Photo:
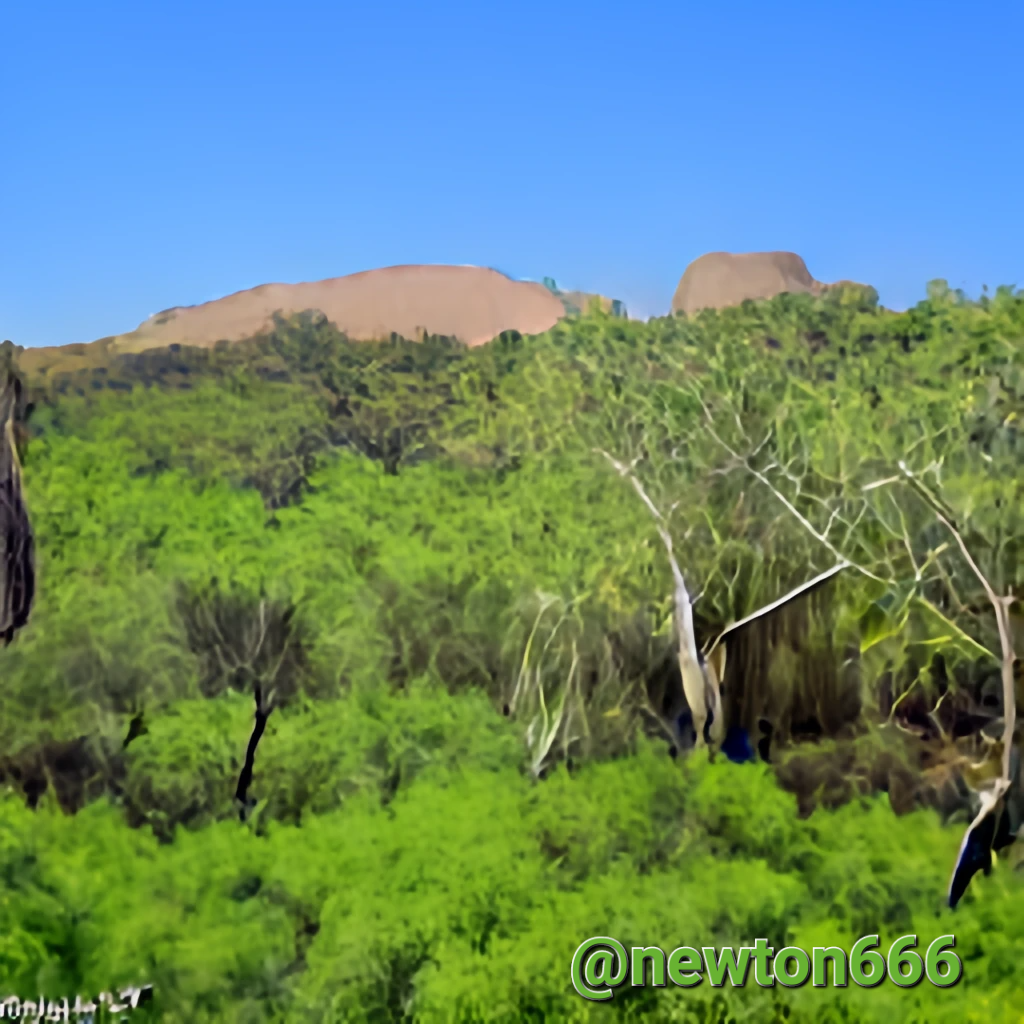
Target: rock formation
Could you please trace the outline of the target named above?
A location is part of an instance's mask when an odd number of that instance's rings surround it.
[[[133,352],[174,344],[208,347],[223,339],[240,340],[257,335],[271,326],[274,313],[286,315],[317,309],[353,340],[387,339],[393,332],[413,340],[426,333],[452,336],[471,346],[482,345],[507,329],[530,335],[546,331],[567,314],[563,302],[540,283],[515,281],[496,271],[476,266],[406,265],[373,270],[317,282],[294,284],[267,284],[195,306],[176,307],[153,316],[132,332],[114,337],[109,346],[116,351]]]
[[[812,277],[803,259],[794,252],[766,252],[738,253],[716,252],[705,254],[689,264],[683,274],[672,300],[672,312],[694,313],[702,309],[720,309],[741,304],[745,300],[771,299],[782,293],[801,293],[820,295],[831,289],[854,292],[878,299],[873,289],[846,280],[833,285],[823,284]]]

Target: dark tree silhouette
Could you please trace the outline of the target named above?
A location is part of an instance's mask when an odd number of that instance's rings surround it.
[[[2,390],[0,394],[0,539],[0,636],[5,647],[11,643],[16,633],[28,623],[35,591],[34,541],[32,529],[23,495],[21,468],[17,447],[15,430],[16,418],[22,408],[22,383],[10,365],[2,370]]]

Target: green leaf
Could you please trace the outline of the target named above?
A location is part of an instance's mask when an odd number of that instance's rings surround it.
[[[861,653],[865,652],[876,645],[900,633],[907,623],[910,603],[914,594],[915,584],[887,591],[883,596],[871,603],[859,620]]]

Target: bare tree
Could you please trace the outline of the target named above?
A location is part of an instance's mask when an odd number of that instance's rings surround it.
[[[235,791],[240,816],[243,821],[253,805],[249,792],[254,773],[256,753],[271,713],[294,695],[306,668],[301,632],[295,617],[295,607],[278,604],[261,595],[257,602],[241,594],[221,591],[216,585],[204,591],[183,590],[179,595],[179,611],[183,618],[190,648],[199,656],[204,671],[199,685],[204,695],[213,696],[227,688],[252,693],[254,700],[254,721]]]
[[[851,564],[835,552],[839,559],[835,565],[736,621],[728,624],[699,651],[694,624],[693,607],[695,600],[691,595],[675,554],[673,542],[666,518],[652,500],[634,472],[640,458],[626,465],[605,451],[598,449],[620,475],[628,479],[655,520],[671,569],[674,582],[674,618],[682,692],[692,718],[698,748],[705,746],[709,740],[714,747],[721,744],[725,731],[721,690],[724,677],[728,637],[759,619],[779,612],[789,604],[830,580]]]
[[[709,739],[716,744],[720,743],[723,735],[720,682],[717,666],[705,662],[698,652],[692,607],[694,600],[691,596],[674,552],[673,541],[665,518],[653,502],[633,472],[634,466],[627,466],[603,450],[599,453],[605,456],[620,475],[628,479],[656,521],[658,533],[666,552],[674,582],[674,619],[682,690],[693,720],[697,747],[703,747]]]
[[[974,874],[980,869],[987,875],[991,869],[993,853],[1015,841],[1020,822],[1011,822],[1011,808],[1008,802],[1012,789],[1020,785],[1019,753],[1015,749],[1016,699],[1014,680],[1015,653],[1009,611],[1016,598],[1012,593],[998,595],[972,555],[952,515],[941,500],[925,486],[901,460],[898,467],[912,487],[932,509],[936,517],[953,536],[966,562],[981,584],[993,609],[1001,647],[1001,673],[1003,704],[1003,732],[1000,747],[1001,771],[990,789],[981,791],[981,807],[965,833],[950,882],[947,897],[950,907],[955,908]]]
[[[22,385],[17,375],[8,367],[0,393],[0,529],[0,636],[5,646],[11,643],[16,633],[28,623],[35,595],[34,537],[23,493],[22,476],[16,441],[15,420],[22,397]]]
[[[1001,653],[997,656],[954,623],[925,594],[922,585],[926,571],[948,547],[944,545],[931,548],[923,559],[916,554],[907,524],[907,508],[893,501],[901,528],[887,531],[903,546],[914,575],[914,588],[907,597],[956,630],[977,652],[999,662],[1002,686],[1003,720],[1002,737],[993,752],[999,761],[998,775],[978,794],[980,807],[965,832],[946,896],[951,907],[956,906],[977,871],[990,872],[994,853],[1015,841],[1021,822],[1022,801],[1019,751],[1015,750],[1016,700],[1014,677],[1015,656],[1010,610],[1016,599],[1012,592],[998,594],[970,549],[951,509],[901,458],[894,474],[863,484],[859,489],[863,496],[904,482],[952,537],[967,567],[981,586],[993,612]],[[831,573],[848,566],[874,582],[896,588],[899,574],[881,550],[869,565],[844,554],[828,534],[836,522],[850,525],[852,518],[837,487],[830,500],[816,496],[812,499],[828,517],[825,525],[819,528],[771,478],[768,470],[756,468],[750,456],[740,454],[717,432],[711,410],[702,402],[707,433],[730,458],[732,469],[743,469],[765,487],[801,527],[839,560]],[[800,491],[800,483],[775,459],[768,468],[777,470]],[[877,511],[864,502],[859,506],[857,519],[872,513],[876,522],[883,521]],[[954,586],[947,573],[942,578],[947,587]],[[976,776],[983,765],[971,765]],[[861,553],[870,549],[861,541]],[[767,440],[757,447],[762,451]]]

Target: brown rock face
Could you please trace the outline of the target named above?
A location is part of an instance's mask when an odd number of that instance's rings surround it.
[[[504,331],[513,329],[523,334],[543,333],[567,314],[563,303],[540,283],[514,281],[496,271],[474,266],[405,265],[369,271],[316,282],[296,284],[267,284],[199,305],[169,309],[148,319],[132,332],[114,337],[109,345],[116,351],[133,352],[174,344],[208,347],[223,339],[240,341],[270,328],[274,313],[287,315],[317,309],[353,340],[387,339],[393,332],[413,340],[427,333],[452,336],[471,346],[482,345]]]
[[[820,294],[825,287],[811,276],[802,258],[794,253],[780,251],[736,254],[723,252],[708,253],[693,261],[685,270],[672,300],[672,311],[690,314],[705,308],[719,309],[740,304],[746,300],[770,299],[783,292]]]

